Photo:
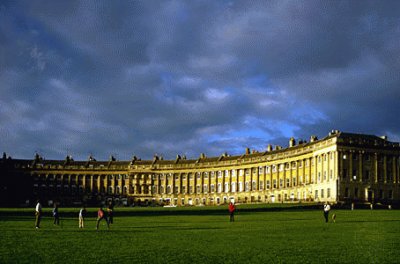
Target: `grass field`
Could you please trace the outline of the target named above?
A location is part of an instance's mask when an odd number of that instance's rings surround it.
[[[247,207],[239,205],[234,224],[229,222],[226,208],[219,207],[213,208],[116,208],[116,215],[109,231],[103,222],[99,231],[95,230],[95,208],[89,210],[89,214],[85,221],[85,227],[82,231],[78,227],[77,213],[79,209],[61,208],[61,226],[54,226],[50,216],[44,217],[39,231],[34,228],[34,217],[31,209],[0,209],[0,263],[400,263],[400,210],[332,210],[337,216],[336,222],[324,223],[322,211],[309,209],[304,210],[285,208],[281,211],[274,208]]]

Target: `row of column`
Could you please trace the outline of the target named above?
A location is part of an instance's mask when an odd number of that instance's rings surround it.
[[[213,183],[214,185],[214,193],[241,192],[251,191],[250,192],[266,190],[291,188],[303,185],[325,182],[336,181],[337,152],[330,152],[322,155],[299,160],[291,161],[289,163],[295,162],[296,169],[292,169],[291,164],[289,170],[284,163],[273,164],[266,166],[246,168],[238,168],[227,170],[215,171],[213,177],[211,177],[211,172],[205,171],[194,173],[195,172],[157,174],[153,183],[155,186],[157,194],[182,194],[184,186],[185,192],[190,194],[190,186],[193,194],[199,193],[197,189],[199,185],[201,193],[204,193],[204,185],[210,194]],[[277,166],[276,172],[271,169],[273,165]],[[230,190],[226,191],[225,184],[228,184]],[[172,190],[167,193],[168,186]],[[276,180],[276,187],[274,187],[274,180]],[[221,189],[218,188],[218,184],[221,184]],[[278,166],[283,166],[282,171]],[[236,190],[231,190],[234,185]],[[246,190],[246,182],[249,186]],[[242,169],[243,175],[239,174]],[[239,190],[240,183],[242,189]],[[265,168],[269,167],[269,171]],[[262,168],[262,172],[258,171]],[[162,185],[163,191],[160,189]],[[198,176],[200,172],[200,179]],[[176,186],[178,190],[175,190]]]
[[[70,174],[66,175],[64,174],[60,175],[54,174],[51,177],[51,173],[47,175],[39,175],[37,181],[34,181],[34,184],[38,184],[40,186],[44,183],[48,188],[52,183],[54,188],[59,186],[63,188],[66,186],[70,187],[75,186],[79,188],[81,187],[85,190],[89,190],[91,192],[95,192],[110,193],[110,187],[112,187],[111,192],[113,194],[117,192],[119,186],[120,194],[129,194],[129,181],[126,176],[126,174],[122,174],[112,175],[112,179],[109,175],[94,175]]]
[[[399,163],[399,158],[394,155],[387,155],[375,153],[366,153],[362,151],[340,151],[340,170],[342,179],[346,181],[361,182],[365,182],[376,183],[380,182],[387,183],[399,183],[400,168]],[[390,162],[391,166],[387,166]],[[352,173],[355,169],[356,173]],[[367,171],[370,174],[367,176]]]

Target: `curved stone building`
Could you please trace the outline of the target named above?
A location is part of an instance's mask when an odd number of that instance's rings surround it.
[[[129,204],[167,204],[180,206],[191,205],[219,205],[233,200],[240,203],[266,203],[312,201],[347,202],[365,202],[391,204],[400,202],[400,150],[399,143],[389,142],[386,137],[332,131],[328,136],[319,140],[313,135],[308,142],[302,141],[296,142],[292,137],[287,148],[268,146],[266,151],[260,152],[247,150],[243,155],[231,156],[224,154],[218,157],[207,157],[202,153],[198,159],[189,160],[178,155],[175,160],[165,160],[156,156],[151,160],[141,160],[135,157],[130,161],[117,161],[112,157],[107,161],[96,161],[92,156],[86,161],[75,161],[69,157],[64,160],[45,160],[37,154],[33,160],[12,159],[5,154],[0,161],[1,195],[3,203],[21,203],[38,198],[61,201],[66,204],[81,203],[97,203],[109,198]]]

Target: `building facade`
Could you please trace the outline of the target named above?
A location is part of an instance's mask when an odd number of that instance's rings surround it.
[[[37,154],[33,160],[23,160],[13,159],[4,154],[0,162],[2,200],[10,202],[32,200],[39,198],[43,200],[58,200],[67,204],[80,203],[98,203],[110,198],[128,204],[167,204],[180,206],[193,205],[214,205],[225,204],[232,200],[241,203],[325,202],[350,202],[394,204],[400,202],[400,143],[389,142],[386,137],[331,131],[328,136],[319,140],[313,136],[309,140],[296,142],[292,137],[287,148],[268,145],[267,150],[261,152],[246,150],[243,155],[231,156],[224,154],[218,157],[207,157],[202,153],[198,159],[187,159],[178,155],[175,160],[165,160],[156,156],[151,160],[141,160],[135,157],[128,161],[117,161],[112,157],[107,161],[96,161],[92,156],[86,161],[75,161],[69,157],[64,160],[45,160]]]

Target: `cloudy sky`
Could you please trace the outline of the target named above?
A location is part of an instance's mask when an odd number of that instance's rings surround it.
[[[289,137],[309,140],[310,135],[325,136],[333,129],[344,131],[388,136],[390,141],[400,141],[400,1],[137,1],[13,1],[2,0],[0,4],[0,150],[16,158],[32,158],[37,151],[47,159],[63,159],[70,154],[77,160],[86,160],[90,153],[99,160],[107,160],[111,154],[122,160],[129,160],[133,155],[150,160],[156,153],[172,160],[178,154],[196,159],[202,152],[209,156],[218,156],[225,151],[232,155],[243,154],[246,147],[261,151],[269,144],[287,146]]]

